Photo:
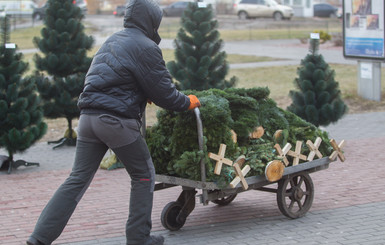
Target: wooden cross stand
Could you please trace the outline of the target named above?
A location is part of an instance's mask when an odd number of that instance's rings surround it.
[[[342,162],[346,161],[345,160],[345,157],[342,152],[342,149],[345,144],[345,141],[343,140],[337,145],[336,141],[333,139],[331,139],[330,142],[334,150],[332,154],[329,157],[329,159],[334,161],[337,157],[337,155]]]
[[[286,167],[287,166],[289,165],[289,162],[286,156],[286,154],[290,151],[291,147],[292,147],[290,143],[287,143],[282,150],[279,144],[275,144],[274,147],[276,150],[278,154],[282,159]]]
[[[302,141],[297,141],[296,144],[295,151],[291,151],[291,149],[288,153],[288,155],[293,157],[294,158],[293,162],[293,166],[298,165],[300,159],[304,161],[306,161],[308,157],[302,154],[301,153]]]
[[[320,151],[318,150],[320,145],[322,141],[323,140],[319,137],[317,137],[313,145],[313,141],[307,140],[306,144],[308,147],[310,151],[310,152],[307,158],[308,161],[312,161],[316,155],[318,158],[322,158],[322,155]]]
[[[218,154],[208,153],[209,158],[210,158],[217,161],[216,164],[214,171],[214,173],[219,176],[222,168],[222,165],[225,164],[231,166],[233,165],[233,162],[231,160],[227,159],[224,157],[226,149],[226,145],[224,144],[220,144],[220,146]]]
[[[233,165],[234,171],[235,169],[236,176],[230,184],[230,187],[235,188],[238,184],[240,181],[244,190],[246,190],[248,189],[248,185],[244,177],[250,170],[251,169],[249,165],[246,165],[241,171],[241,168],[244,162],[246,161],[244,156],[240,156],[235,162]]]
[[[209,153],[208,156],[212,159],[217,161],[214,171],[215,174],[220,175],[221,169],[222,169],[222,165],[225,164],[233,167],[237,176],[234,179],[230,184],[231,188],[235,188],[238,184],[240,181],[244,190],[248,190],[248,185],[244,177],[250,170],[250,165],[246,165],[241,171],[242,164],[243,165],[246,161],[244,156],[239,157],[234,164],[231,160],[227,159],[224,157],[226,149],[226,145],[221,143],[220,148],[218,154]]]

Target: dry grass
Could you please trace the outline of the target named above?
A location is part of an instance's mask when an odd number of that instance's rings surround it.
[[[246,69],[234,69],[230,71],[228,77],[236,75],[239,79],[238,87],[250,88],[253,87],[269,87],[271,92],[270,97],[276,101],[279,107],[284,108],[291,104],[291,100],[288,95],[289,91],[295,89],[293,82],[297,75],[296,72],[297,66],[284,66],[280,67],[269,67]],[[352,65],[344,65],[330,64],[331,68],[337,73],[335,79],[339,82],[344,101],[349,108],[349,113],[362,113],[380,111],[385,111],[385,99],[379,102],[366,100],[357,96],[357,67]],[[62,137],[67,127],[67,121],[63,118],[57,119],[47,119],[45,120],[48,125],[48,132],[41,141],[55,140]],[[147,106],[146,113],[146,124],[149,126],[156,123],[156,112],[160,108],[153,104]],[[73,119],[73,128],[77,127],[78,119]],[[382,80],[385,80],[385,68],[382,71]],[[382,91],[382,98],[385,98],[385,89],[383,86]]]
[[[296,71],[298,66],[282,66],[278,67],[268,67],[248,69],[234,69],[230,71],[229,76],[236,75],[239,79],[238,87],[243,87],[247,88],[256,87],[269,87],[271,92],[270,97],[274,99],[280,107],[285,108],[292,103],[288,95],[290,90],[295,90],[293,81],[297,76]],[[385,103],[384,99],[379,102],[366,100],[361,98],[357,95],[357,66],[352,65],[330,64],[330,66],[336,73],[335,79],[339,82],[340,89],[344,100],[349,108],[349,113],[362,113],[376,111],[385,111]],[[382,80],[385,80],[385,70],[383,67],[382,72]],[[385,89],[383,86],[382,91],[382,98],[385,98]]]

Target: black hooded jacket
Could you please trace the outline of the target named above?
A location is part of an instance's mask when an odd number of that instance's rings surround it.
[[[182,111],[187,110],[190,104],[189,98],[185,95],[177,90],[171,80],[171,77],[165,66],[161,51],[158,46],[160,38],[157,32],[162,18],[162,12],[157,3],[150,0],[131,0],[127,5],[124,20],[124,29],[114,34],[106,40],[94,57],[85,79],[84,89],[79,98],[78,105],[82,113],[110,113],[127,118],[140,119],[145,108],[148,99],[163,108],[176,111]]]

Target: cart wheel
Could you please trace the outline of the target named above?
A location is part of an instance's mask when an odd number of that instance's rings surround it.
[[[301,217],[305,215],[307,211],[311,208],[314,196],[314,188],[313,183],[309,175],[305,172],[293,176],[285,179],[281,179],[278,183],[277,198],[277,203],[280,210],[284,215],[288,217],[293,219]]]
[[[214,203],[221,206],[225,206],[229,204],[236,198],[237,194],[232,194],[234,195],[231,195],[211,201]]]
[[[164,208],[161,214],[161,222],[163,226],[167,229],[171,231],[176,231],[180,229],[185,223],[185,221],[177,220],[177,218],[182,208],[182,205],[178,202],[174,201],[169,203],[164,207]]]

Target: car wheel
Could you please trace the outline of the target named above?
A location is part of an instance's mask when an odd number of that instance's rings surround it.
[[[279,21],[283,19],[283,15],[279,12],[275,12],[273,15],[274,20]]]
[[[328,16],[331,18],[337,18],[337,17],[336,13],[332,13]]]
[[[248,19],[248,14],[244,11],[242,11],[238,13],[238,15],[239,19],[244,20]]]

